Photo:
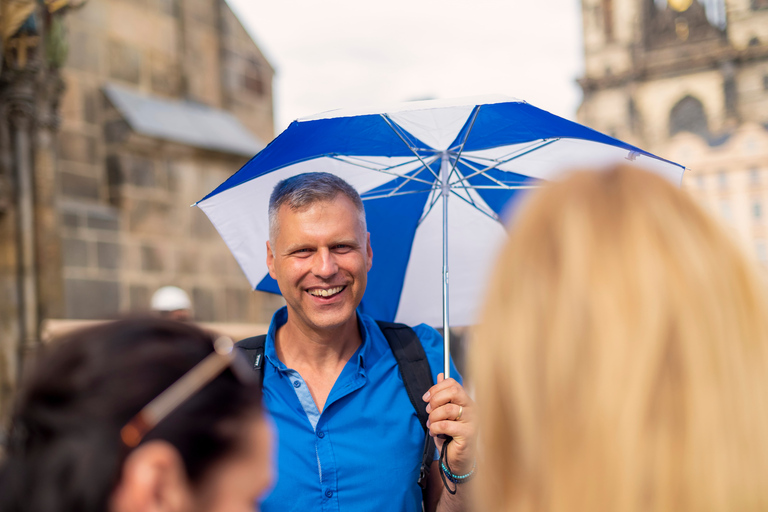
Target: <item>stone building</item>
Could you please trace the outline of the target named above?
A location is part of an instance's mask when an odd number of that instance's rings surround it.
[[[4,40],[7,58],[0,77],[0,183],[0,420],[15,383],[24,352],[37,343],[47,321],[66,319],[102,319],[148,309],[153,290],[169,284],[184,288],[191,296],[197,321],[264,324],[282,299],[253,291],[223,242],[200,209],[190,207],[259,151],[273,136],[272,67],[224,0],[19,0],[13,1],[37,6],[26,24],[35,28],[35,44],[26,46],[24,69],[18,64],[20,29]],[[68,4],[66,16],[54,17],[53,9]],[[51,61],[52,42],[57,43],[59,62]]]
[[[766,262],[766,214],[768,183],[768,0],[582,0],[585,59],[585,75],[579,80],[585,96],[577,114],[581,122],[682,164],[688,168],[683,185],[733,229],[756,257]]]

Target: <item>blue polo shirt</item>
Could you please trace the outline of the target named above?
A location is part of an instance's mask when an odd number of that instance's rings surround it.
[[[425,434],[407,394],[394,357],[384,336],[372,317],[357,312],[363,343],[346,364],[330,392],[323,411],[319,412],[301,375],[283,364],[277,357],[275,349],[275,333],[287,320],[287,308],[283,307],[274,314],[266,339],[263,390],[264,404],[274,419],[278,431],[277,480],[272,491],[261,503],[261,511],[421,511],[421,490],[417,483]],[[435,381],[443,367],[442,337],[431,327],[422,324],[413,328],[423,343]],[[452,362],[451,375],[459,381],[459,376]]]

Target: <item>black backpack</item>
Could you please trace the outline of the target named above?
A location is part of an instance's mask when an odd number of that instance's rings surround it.
[[[424,493],[435,449],[434,439],[428,435],[426,424],[428,417],[425,409],[426,405],[421,398],[433,385],[431,369],[422,345],[414,330],[404,324],[376,321],[388,342],[398,365],[407,393],[425,432],[425,442],[418,483]],[[241,340],[235,346],[244,352],[254,371],[258,373],[263,382],[263,364],[266,335],[260,335]]]

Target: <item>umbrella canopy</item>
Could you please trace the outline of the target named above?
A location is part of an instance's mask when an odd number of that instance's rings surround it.
[[[447,323],[447,304],[450,297],[450,325],[472,325],[494,257],[506,234],[501,220],[507,205],[521,192],[574,167],[603,167],[621,161],[632,161],[679,184],[685,168],[613,138],[513,98],[496,96],[464,100],[411,102],[389,107],[333,111],[297,120],[237,172],[197,204],[216,227],[244,271],[253,288],[279,294],[277,283],[267,274],[265,242],[268,238],[267,200],[279,180],[304,172],[325,171],[341,176],[360,192],[366,211],[374,259],[361,309],[375,318],[412,324],[423,322],[436,326]],[[451,261],[449,287],[447,275],[447,261]]]

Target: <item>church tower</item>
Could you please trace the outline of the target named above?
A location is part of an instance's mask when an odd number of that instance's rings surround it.
[[[583,101],[577,114],[580,122],[689,167],[683,185],[739,233],[761,260],[768,261],[766,217],[762,203],[768,204],[768,0],[582,0],[585,72],[579,82],[583,90]]]

